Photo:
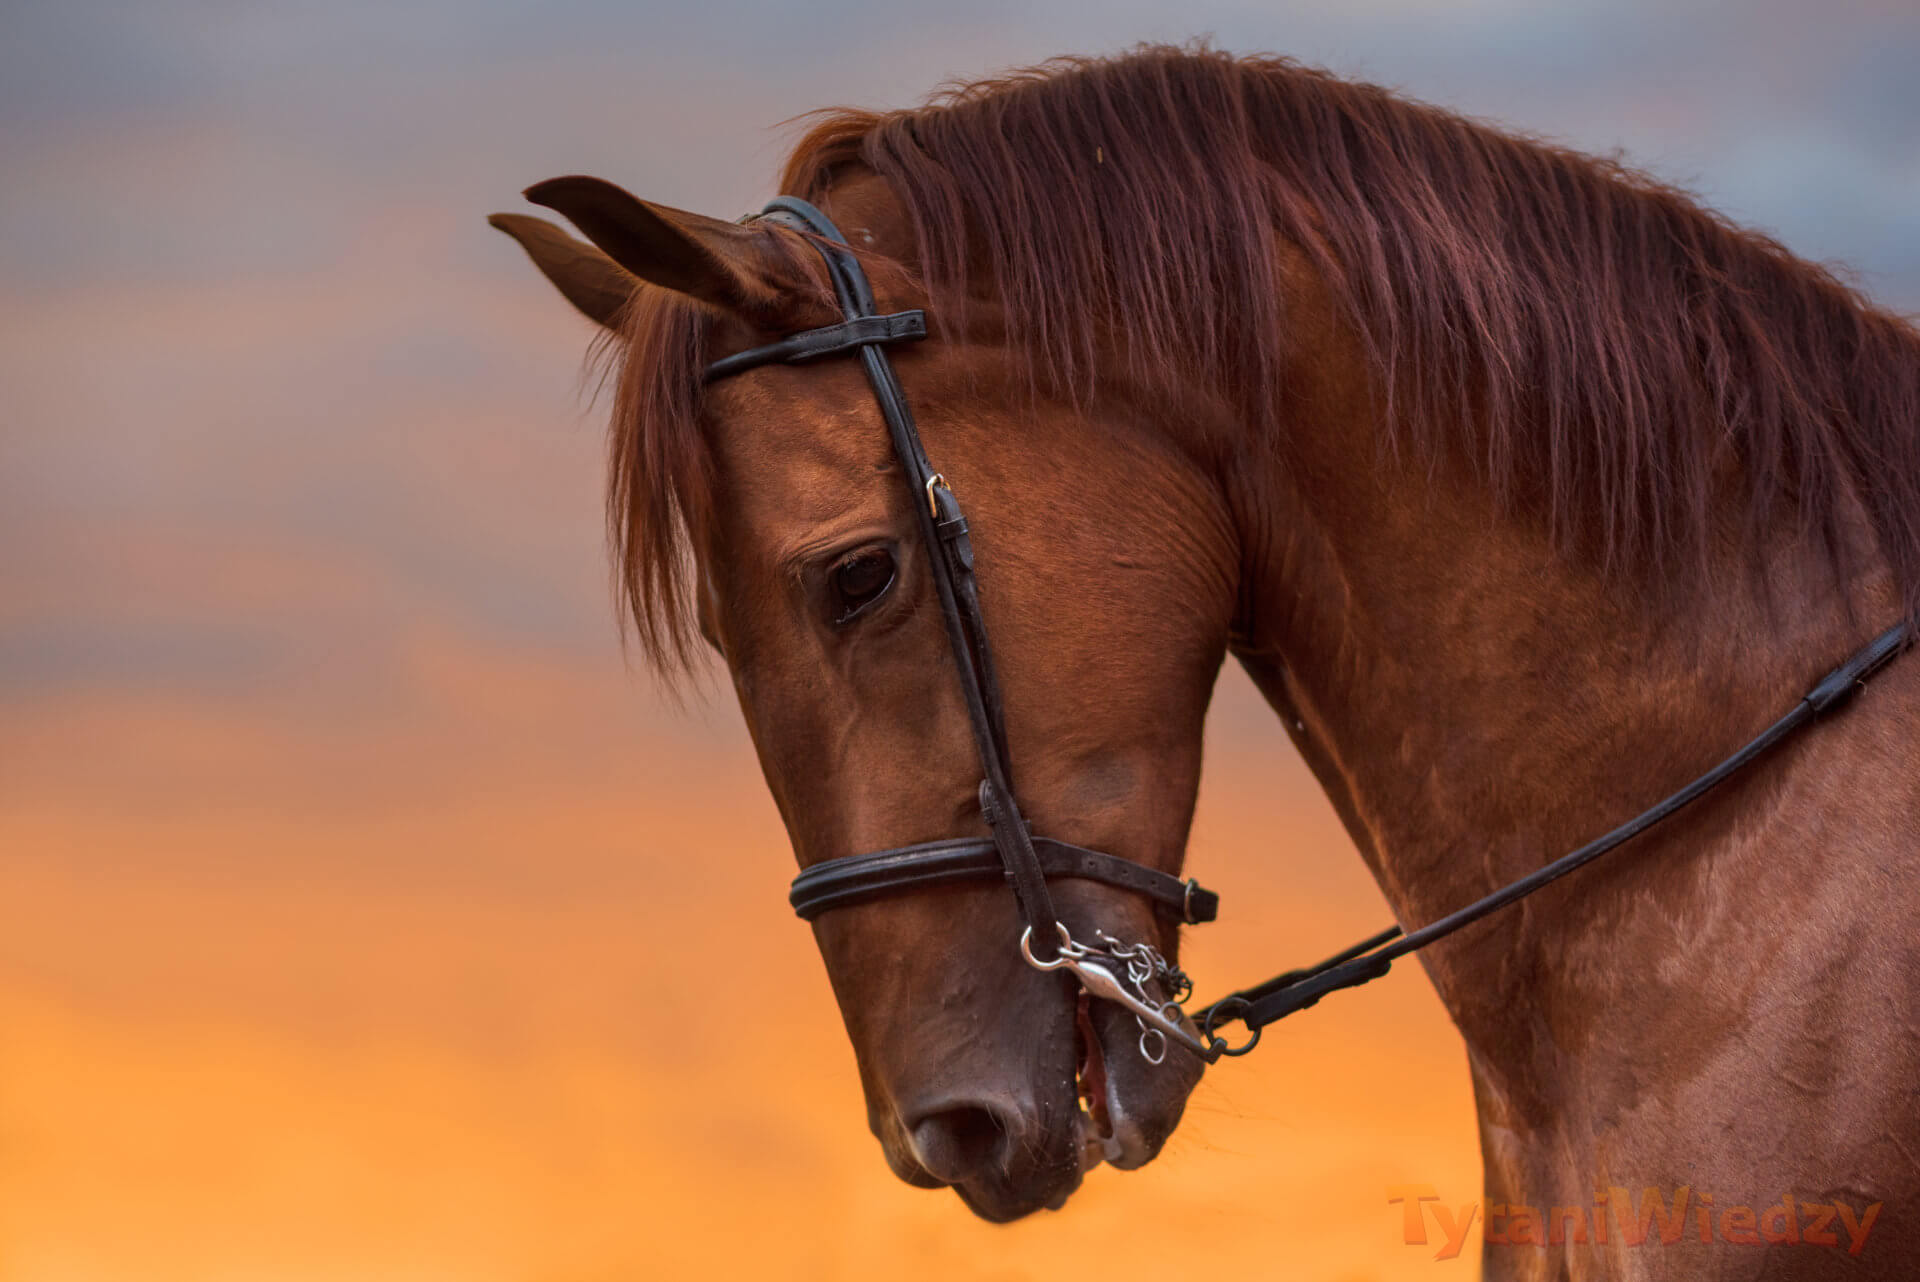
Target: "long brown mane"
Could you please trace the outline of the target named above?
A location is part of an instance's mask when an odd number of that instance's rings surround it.
[[[1110,60],[1070,59],[945,91],[920,108],[879,114],[840,109],[820,116],[790,159],[781,189],[819,199],[851,168],[872,169],[888,182],[912,219],[937,320],[961,325],[972,287],[989,283],[1005,308],[1010,344],[1038,391],[1084,398],[1107,358],[1168,387],[1200,378],[1234,396],[1260,431],[1284,423],[1275,234],[1307,249],[1364,339],[1396,438],[1424,450],[1463,448],[1496,495],[1537,508],[1563,542],[1658,580],[1703,563],[1717,500],[1740,495],[1751,537],[1788,509],[1838,556],[1843,506],[1859,496],[1912,616],[1920,613],[1920,334],[1767,237],[1732,226],[1681,192],[1614,163],[1528,140],[1279,58],[1236,58],[1206,49],[1150,47]],[[689,614],[683,539],[701,528],[706,501],[695,382],[704,329],[698,315],[650,290],[634,311],[616,411],[609,509],[625,596],[647,653],[669,664],[686,653]]]

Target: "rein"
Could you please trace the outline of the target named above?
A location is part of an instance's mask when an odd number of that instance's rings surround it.
[[[1892,627],[1823,678],[1786,713],[1726,759],[1652,807],[1594,841],[1452,913],[1406,935],[1397,924],[1312,967],[1290,971],[1222,999],[1194,1014],[1209,1038],[1216,1026],[1238,1020],[1252,1034],[1243,1045],[1221,1052],[1237,1056],[1253,1049],[1265,1025],[1317,1003],[1326,994],[1384,977],[1393,961],[1427,946],[1527,896],[1609,852],[1677,812],[1743,770],[1769,750],[1823,714],[1846,703],[1865,682],[1910,643],[1909,629],[1903,624]]]
[[[1120,1004],[1137,1018],[1142,1056],[1157,1064],[1172,1041],[1209,1063],[1250,1052],[1267,1024],[1313,1005],[1329,993],[1379,979],[1397,959],[1440,940],[1604,855],[1690,804],[1850,697],[1913,640],[1905,623],[1890,628],[1822,679],[1784,715],[1715,767],[1613,831],[1411,934],[1395,925],[1310,968],[1289,971],[1187,1014],[1181,1006],[1191,989],[1186,977],[1147,943],[1130,944],[1098,930],[1092,943],[1076,941],[1057,915],[1048,888],[1048,877],[1089,879],[1145,895],[1161,913],[1191,925],[1215,919],[1219,897],[1198,885],[1121,858],[1033,834],[1017,808],[1005,735],[1003,707],[980,607],[967,522],[951,487],[928,458],[884,346],[927,337],[924,311],[878,314],[868,278],[839,230],[819,209],[797,197],[781,196],[755,216],[805,231],[825,261],[844,319],[837,324],[797,333],[712,362],[703,375],[708,383],[771,363],[798,363],[857,351],[911,492],[983,773],[978,796],[992,839],[949,839],[829,859],[802,870],[791,885],[790,903],[805,921],[840,907],[954,881],[992,879],[1009,883],[1025,923],[1018,947],[1037,970],[1068,970],[1089,996]],[[1217,1034],[1236,1021],[1248,1031],[1237,1047]]]

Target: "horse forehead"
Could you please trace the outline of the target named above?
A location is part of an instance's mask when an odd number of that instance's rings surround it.
[[[777,367],[742,377],[738,395],[729,396],[714,416],[715,451],[728,494],[738,506],[732,515],[754,525],[805,526],[845,519],[858,511],[877,516],[885,512],[890,492],[888,476],[898,470],[887,429],[857,368]]]

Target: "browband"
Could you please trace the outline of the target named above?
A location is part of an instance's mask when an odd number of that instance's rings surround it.
[[[915,309],[892,314],[864,316],[823,327],[799,332],[777,341],[752,348],[712,362],[705,370],[703,380],[708,383],[770,363],[801,363],[851,350],[860,346],[923,339],[928,334],[923,310]]]

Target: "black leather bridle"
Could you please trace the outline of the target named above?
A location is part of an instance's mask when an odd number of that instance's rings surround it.
[[[1149,944],[1129,944],[1100,932],[1093,942],[1076,941],[1056,916],[1048,878],[1089,879],[1145,895],[1159,911],[1187,924],[1214,920],[1219,899],[1190,879],[1183,880],[1112,855],[1032,835],[1015,801],[1000,694],[980,608],[967,522],[950,486],[929,460],[884,346],[927,336],[922,310],[878,315],[868,278],[839,230],[819,209],[796,197],[774,198],[757,217],[803,230],[824,259],[842,310],[841,323],[795,334],[715,361],[704,371],[707,383],[771,363],[797,363],[857,352],[891,437],[894,453],[909,485],[984,776],[978,794],[991,839],[950,839],[825,860],[802,871],[792,884],[790,902],[802,919],[880,897],[958,881],[996,878],[1010,884],[1026,925],[1019,943],[1026,960],[1041,970],[1068,969],[1091,996],[1122,1004],[1140,1021],[1142,1053],[1157,1063],[1170,1040],[1208,1061],[1252,1050],[1266,1024],[1314,1004],[1328,993],[1380,978],[1397,958],[1425,947],[1596,859],[1696,800],[1815,718],[1845,703],[1856,689],[1909,644],[1908,627],[1896,624],[1829,674],[1784,715],[1727,759],[1621,827],[1438,921],[1407,934],[1396,925],[1313,967],[1287,972],[1187,1015],[1180,1006],[1191,986]],[[1217,1030],[1237,1020],[1249,1031],[1245,1042],[1230,1047]]]

